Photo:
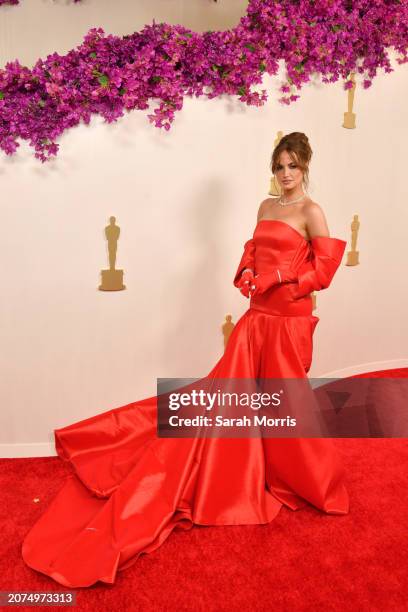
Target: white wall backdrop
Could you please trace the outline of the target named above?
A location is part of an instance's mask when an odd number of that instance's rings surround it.
[[[395,73],[380,75],[369,90],[357,89],[353,108],[357,115],[357,130],[341,128],[348,97],[340,82],[329,86],[316,82],[305,87],[298,102],[286,108],[277,102],[280,76],[263,80],[271,98],[263,108],[249,108],[232,99],[187,99],[169,133],[151,126],[144,112],[134,111],[112,126],[98,119],[63,134],[57,159],[45,165],[35,159],[25,142],[13,158],[0,154],[2,245],[2,298],[0,302],[0,329],[1,407],[0,456],[53,455],[53,429],[156,393],[156,378],[205,376],[223,353],[221,326],[227,312],[236,321],[249,305],[231,284],[244,242],[253,234],[259,202],[267,196],[270,176],[269,161],[277,131],[303,131],[309,136],[314,152],[310,172],[310,196],[324,208],[332,235],[350,241],[350,224],[355,213],[360,217],[359,249],[361,265],[354,267],[341,266],[331,288],[317,295],[319,323],[315,333],[314,361],[309,376],[342,375],[381,368],[408,366],[407,335],[406,237],[408,232],[407,123],[408,66],[394,63]],[[28,66],[54,50],[63,53],[80,43],[88,28],[101,25],[107,33],[124,34],[140,29],[152,20],[179,23],[198,30],[231,28],[245,12],[246,2],[166,1],[85,0],[81,5],[43,0],[26,0],[19,6],[0,9],[1,65],[17,57]],[[103,229],[114,214],[121,229],[116,267],[125,269],[125,292],[98,292],[99,272],[108,265]]]

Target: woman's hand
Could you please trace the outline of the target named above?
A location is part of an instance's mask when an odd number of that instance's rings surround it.
[[[237,281],[237,286],[243,295],[248,298],[250,297],[250,287],[254,280],[254,274],[252,269],[245,269],[242,273],[240,278],[238,282]]]
[[[284,283],[297,282],[297,272],[288,268],[284,269],[280,268],[273,268],[271,272],[255,275],[250,287],[252,297],[262,294],[273,287]]]

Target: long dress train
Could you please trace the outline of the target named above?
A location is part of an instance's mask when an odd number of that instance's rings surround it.
[[[86,587],[98,582],[114,583],[117,571],[131,566],[142,553],[149,553],[161,545],[174,528],[189,529],[194,525],[225,525],[266,524],[273,520],[283,504],[294,511],[309,504],[328,514],[346,514],[349,509],[348,495],[344,483],[344,473],[333,441],[324,438],[157,438],[157,397],[150,397],[94,416],[54,431],[57,454],[75,469],[47,509],[25,537],[22,548],[23,559],[32,568],[69,587]],[[319,319],[312,315],[311,291],[327,288],[340,263],[346,243],[338,238],[318,237],[308,241],[294,228],[283,221],[267,219],[257,223],[252,239],[247,242],[234,281],[235,285],[244,267],[250,266],[259,274],[267,273],[275,266],[297,270],[297,282],[280,284],[251,299],[249,308],[236,323],[224,353],[207,377],[213,378],[305,378],[312,361],[313,332]]]

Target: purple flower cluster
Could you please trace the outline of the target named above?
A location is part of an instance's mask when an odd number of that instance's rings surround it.
[[[18,60],[8,63],[0,72],[0,147],[8,154],[16,153],[19,139],[26,139],[34,149],[36,158],[45,161],[58,153],[57,138],[67,129],[77,125],[82,121],[88,124],[93,114],[102,115],[107,122],[114,122],[130,109],[151,110],[147,117],[157,127],[169,130],[176,111],[182,109],[184,96],[205,96],[212,98],[226,94],[235,95],[245,104],[261,106],[268,100],[266,90],[256,91],[253,87],[262,82],[262,74],[277,74],[280,59],[285,62],[286,72],[279,101],[287,105],[300,97],[295,93],[317,73],[326,84],[344,78],[346,89],[352,86],[351,73],[359,74],[364,88],[369,87],[379,68],[392,72],[387,49],[394,47],[399,64],[407,62],[408,20],[408,0],[249,0],[246,14],[232,30],[195,33],[181,26],[155,22],[132,34],[122,37],[106,35],[101,28],[92,28],[78,47],[63,55],[55,53],[37,61],[32,69],[21,65]]]

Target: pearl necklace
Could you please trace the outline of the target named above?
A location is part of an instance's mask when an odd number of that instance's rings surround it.
[[[296,199],[289,202],[284,202],[282,201],[282,197],[281,195],[279,199],[278,202],[281,206],[284,206],[296,203],[297,202],[304,198],[306,194],[303,194],[303,195]]]

